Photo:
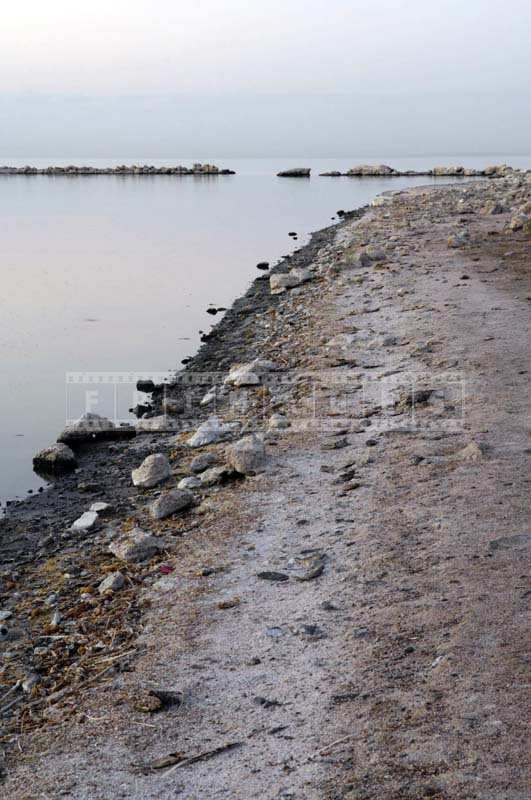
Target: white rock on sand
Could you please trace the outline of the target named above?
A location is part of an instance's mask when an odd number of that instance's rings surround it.
[[[263,441],[256,434],[252,434],[243,438],[231,445],[226,450],[226,455],[227,463],[237,472],[244,475],[254,474],[263,467],[266,455]]]
[[[262,377],[270,372],[275,370],[276,366],[273,362],[258,358],[246,364],[238,364],[232,365],[227,376],[224,381],[224,385],[231,385],[237,387],[251,386],[260,384]]]
[[[204,446],[224,440],[231,436],[239,427],[239,423],[222,423],[217,416],[212,416],[198,427],[195,433],[188,439],[186,443],[188,447],[194,448]]]
[[[136,563],[146,560],[156,554],[164,545],[163,541],[138,528],[134,528],[131,532],[116,539],[109,545],[109,551],[119,559],[125,561]]]
[[[194,503],[194,496],[190,491],[183,489],[174,489],[163,492],[150,506],[150,515],[155,519],[160,520],[189,507]]]
[[[171,473],[169,461],[165,455],[157,452],[146,457],[140,466],[132,471],[132,480],[134,485],[140,488],[151,488],[169,478]]]
[[[283,293],[288,289],[294,288],[312,279],[312,275],[307,269],[299,268],[295,268],[287,273],[276,273],[270,276],[270,286],[271,294],[279,294]]]
[[[71,527],[71,531],[82,532],[87,531],[91,529],[95,526],[99,519],[98,513],[95,511],[85,511],[79,518],[75,520]]]

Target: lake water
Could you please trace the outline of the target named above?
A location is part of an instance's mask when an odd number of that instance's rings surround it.
[[[531,158],[491,156],[485,158],[361,159],[201,159],[237,171],[235,176],[211,177],[145,176],[133,177],[0,177],[0,212],[3,226],[0,241],[0,352],[2,381],[0,395],[0,505],[45,484],[31,469],[32,456],[39,449],[54,442],[67,417],[80,416],[89,401],[93,410],[108,414],[117,402],[122,417],[135,400],[129,385],[118,396],[104,385],[99,392],[67,383],[66,373],[159,373],[179,367],[181,359],[194,353],[199,345],[199,330],[208,331],[214,319],[205,312],[208,305],[227,306],[257,277],[256,262],[272,262],[306,242],[311,231],[327,226],[337,210],[362,206],[382,191],[433,182],[428,178],[320,178],[317,173],[335,169],[343,171],[356,164],[382,162],[403,169],[458,163],[473,167],[506,162],[516,166],[531,167]],[[313,176],[311,180],[275,178],[276,171],[294,166],[310,166]],[[0,156],[0,164],[45,166],[53,162],[28,157],[23,161]],[[53,164],[118,164],[119,160],[55,159]],[[190,160],[142,158],[127,163],[192,164]],[[292,229],[300,234],[296,244],[287,235]]]

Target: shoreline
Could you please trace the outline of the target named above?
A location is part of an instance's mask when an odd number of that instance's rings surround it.
[[[478,518],[486,497],[503,497],[498,482],[492,486],[490,464],[516,482],[525,476],[520,450],[496,456],[509,430],[520,443],[523,414],[517,396],[507,419],[495,408],[514,372],[503,354],[519,357],[524,344],[496,319],[498,304],[518,320],[530,275],[525,270],[524,206],[525,174],[506,180],[397,191],[313,234],[309,243],[261,277],[231,307],[175,382],[153,396],[157,426],[129,442],[86,445],[80,452],[81,472],[65,476],[46,492],[13,505],[0,523],[2,608],[13,609],[5,622],[19,637],[7,640],[15,655],[0,678],[6,692],[23,668],[41,676],[27,697],[15,689],[13,710],[23,716],[2,719],[9,745],[24,719],[26,746],[42,747],[50,693],[76,691],[80,666],[87,689],[79,709],[88,719],[71,719],[60,696],[51,704],[56,726],[46,780],[55,786],[74,770],[84,792],[93,779],[97,798],[115,780],[103,766],[84,772],[78,758],[86,728],[100,701],[120,724],[98,727],[92,735],[121,743],[112,756],[119,765],[140,755],[151,733],[121,741],[127,707],[110,712],[108,702],[125,689],[169,679],[169,689],[188,684],[192,697],[203,697],[201,657],[205,653],[215,703],[226,685],[227,707],[245,741],[243,752],[180,774],[190,792],[219,779],[221,787],[242,786],[247,797],[273,783],[321,800],[348,783],[357,791],[399,791],[401,743],[393,741],[396,704],[412,710],[403,725],[428,749],[435,718],[456,722],[445,687],[451,686],[458,706],[471,693],[467,675],[479,673],[465,642],[478,638],[473,623],[446,624],[445,609],[461,620],[461,598],[469,580],[473,617],[483,620],[481,595],[493,591],[501,608],[488,610],[497,626],[516,596],[501,594],[477,536],[484,531],[467,515],[472,497]],[[171,458],[172,482],[190,475],[189,460],[205,449],[189,450],[181,437],[164,430],[164,416],[176,414],[177,430],[192,432],[213,411],[209,403],[189,415],[180,404],[189,374],[214,373],[220,393],[217,414],[230,420],[240,411],[239,436],[262,426],[268,459],[264,468],[237,481],[228,473],[197,490],[197,506],[159,522],[150,518],[147,505],[165,485],[141,491],[131,485],[131,472],[147,454],[164,452]],[[386,409],[370,398],[356,407],[325,405],[329,426],[310,434],[298,433],[296,409],[307,407],[306,371],[322,373],[319,400],[339,391],[359,392],[361,380],[370,388],[372,375],[389,377],[405,368],[434,375],[463,369],[476,389],[469,399],[468,427],[441,434],[455,399],[447,395],[418,402],[424,428],[379,428],[379,416],[405,411],[393,405]],[[164,553],[142,564],[121,566],[107,554],[118,527],[125,533],[134,523],[165,540]],[[268,579],[255,582],[257,568],[290,572],[286,552],[297,545],[312,553],[314,576],[285,582],[286,592],[265,589]],[[56,606],[88,654],[61,652],[64,686],[56,688],[48,659],[55,646],[49,619]],[[475,715],[489,699],[499,717],[514,707],[503,694],[505,663],[497,661],[491,681],[479,637],[476,644],[485,665]],[[195,753],[214,730],[199,701],[185,708],[183,734]],[[409,775],[455,799],[470,791],[441,768],[436,764]],[[267,725],[298,735],[257,735],[265,723],[246,710],[241,686],[273,703]],[[222,390],[232,364],[269,358],[274,366],[257,365],[258,379]],[[355,717],[359,731],[358,749],[369,759],[379,754],[383,769],[360,775],[348,743]],[[69,525],[95,501],[111,505],[94,530],[72,533]],[[163,756],[178,720],[168,710],[157,717],[161,739],[153,732],[150,753]],[[127,573],[127,589],[98,598],[98,581],[113,568]],[[131,797],[154,797],[161,787],[154,777],[138,779],[125,772]],[[244,755],[267,747],[272,758],[264,776],[248,774]],[[513,521],[495,517],[483,519],[492,542],[510,537]],[[26,765],[10,763],[10,798],[22,797]],[[340,739],[340,773],[315,754]],[[270,276],[288,276],[295,269],[301,281],[272,296]],[[516,552],[502,543],[502,578],[509,582]],[[212,386],[212,375],[194,384],[188,397],[197,402]],[[85,618],[104,642],[91,656],[93,638],[76,625]],[[226,443],[222,437],[205,448],[221,464]],[[275,768],[290,754],[299,768],[284,775]],[[20,658],[17,641],[48,650]],[[515,753],[506,754],[510,783],[516,787]],[[176,598],[186,632],[173,633]],[[434,501],[443,509],[439,528],[430,517]],[[254,634],[264,619],[278,633]],[[98,678],[105,657],[118,667]],[[454,454],[476,442],[471,460]],[[109,626],[117,627],[119,641],[104,639]],[[465,299],[471,285],[474,292],[473,318]],[[388,740],[371,740],[370,730],[387,732]],[[91,688],[107,680],[108,697]],[[56,591],[61,601],[46,605],[50,591]],[[443,693],[436,701],[432,713],[429,691]],[[131,632],[120,634],[119,613]],[[27,717],[26,701],[33,703],[35,718]],[[416,704],[427,683],[428,700]],[[478,335],[476,319],[489,329]],[[216,742],[228,739],[216,727]],[[455,753],[454,739],[442,749]],[[61,729],[77,731],[61,740]],[[480,757],[490,745],[478,742]],[[510,266],[500,274],[500,258]]]

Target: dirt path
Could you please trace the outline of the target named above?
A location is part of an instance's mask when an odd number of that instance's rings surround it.
[[[448,800],[523,800],[530,795],[525,772],[526,660],[529,548],[531,543],[529,377],[531,275],[529,237],[502,232],[510,216],[477,214],[486,193],[504,198],[512,184],[498,180],[488,185],[408,192],[339,229],[336,242],[319,252],[311,282],[286,294],[267,327],[265,357],[275,360],[282,352],[287,366],[268,409],[285,413],[293,426],[265,436],[269,460],[263,473],[212,491],[208,506],[173,548],[174,570],[149,588],[150,608],[131,668],[86,694],[69,723],[20,742],[23,754],[6,776],[5,798],[133,798],[363,800],[433,797]],[[153,715],[137,711],[145,686],[183,693],[181,701]],[[466,224],[471,236],[464,246],[449,250],[446,237]],[[145,769],[170,752],[183,754],[162,769]],[[371,261],[362,266],[354,257],[363,245],[372,245]],[[203,753],[211,757],[188,764],[177,761]],[[463,216],[462,197],[475,213]]]

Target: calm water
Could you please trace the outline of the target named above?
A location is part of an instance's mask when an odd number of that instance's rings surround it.
[[[245,160],[203,159],[236,170],[238,175],[215,178],[173,177],[0,177],[0,211],[3,229],[0,241],[0,352],[3,386],[0,395],[0,504],[44,485],[32,471],[31,458],[37,450],[53,442],[68,417],[80,416],[87,401],[86,387],[67,387],[64,374],[71,371],[152,373],[175,369],[183,358],[194,353],[199,345],[199,329],[208,330],[214,319],[205,313],[209,303],[224,306],[243,293],[256,274],[255,264],[263,259],[272,263],[295,247],[287,231],[298,230],[300,247],[311,231],[327,225],[337,210],[359,207],[384,190],[429,183],[429,179],[376,179],[318,178],[318,172],[366,163],[367,159],[316,160],[306,159]],[[531,159],[493,156],[485,158],[378,159],[404,169],[454,163],[476,166],[505,161],[515,166],[531,166]],[[114,401],[123,417],[134,400],[130,386],[113,398],[108,386],[90,395],[93,410],[112,414]],[[275,171],[297,165],[312,167],[312,180],[277,179]],[[55,159],[53,163],[117,164],[118,160],[99,161],[81,158],[70,160]],[[49,164],[33,157],[23,161],[0,157],[0,164]],[[130,160],[137,163],[192,163],[169,159],[165,161],[142,158]]]

